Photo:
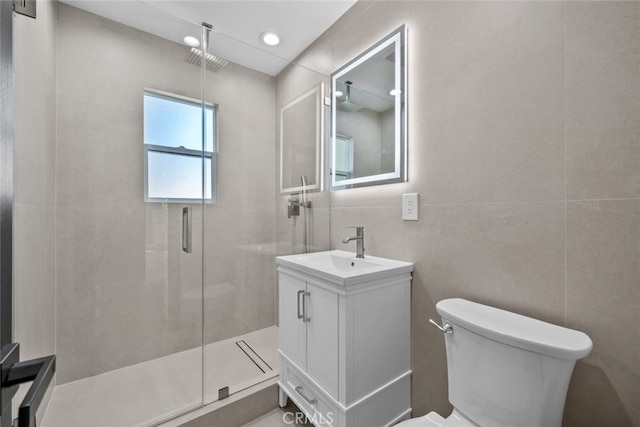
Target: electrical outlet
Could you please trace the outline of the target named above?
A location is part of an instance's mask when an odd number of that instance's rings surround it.
[[[411,193],[407,194],[402,194],[402,220],[410,220],[417,221],[418,219],[419,208],[418,201],[418,193]]]

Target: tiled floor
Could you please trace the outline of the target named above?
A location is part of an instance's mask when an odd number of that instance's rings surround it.
[[[167,356],[56,387],[45,416],[40,425],[44,427],[127,427],[146,426],[171,417],[192,407],[200,406],[202,390],[202,350],[197,348]],[[277,356],[278,328],[273,326],[238,337],[208,345],[205,351],[205,394],[207,403],[216,400],[219,388],[229,385],[231,394],[277,375]],[[264,372],[235,344],[242,339],[274,370]]]
[[[303,426],[312,426],[312,424],[304,422],[304,416],[295,405],[290,404],[283,409],[276,409],[253,421],[244,425],[243,427],[280,427]]]

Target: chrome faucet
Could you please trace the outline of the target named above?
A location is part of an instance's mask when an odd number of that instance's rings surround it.
[[[355,227],[347,227],[356,229],[356,236],[343,238],[342,243],[346,244],[353,240],[357,240],[357,249],[356,258],[364,258],[364,226],[359,226]]]

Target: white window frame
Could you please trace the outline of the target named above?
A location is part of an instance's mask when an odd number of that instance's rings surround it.
[[[209,102],[205,102],[207,108],[212,108],[215,132],[213,136],[212,147],[213,151],[197,150],[189,149],[182,147],[172,147],[157,145],[143,143],[144,151],[144,198],[145,202],[177,203],[216,203],[217,185],[216,179],[217,161],[217,151],[218,131],[217,116],[218,104]],[[205,169],[205,163],[206,159],[211,159],[211,180],[209,184],[211,189],[211,198],[165,198],[149,197],[149,181],[148,160],[150,152],[156,152],[186,156],[201,158],[203,165],[203,172]],[[167,99],[174,99],[178,102],[188,103],[200,106],[202,105],[201,100],[187,97],[164,91],[148,88],[144,88],[144,97],[147,93]],[[203,177],[203,188],[205,188],[205,183]]]
[[[344,141],[345,153],[345,163],[350,166],[350,170],[335,170],[331,169],[331,182],[335,182],[337,184],[332,185],[332,188],[347,188],[346,185],[341,182],[352,178],[354,166],[354,143],[353,138],[344,135],[336,134],[334,140],[334,150],[337,150],[338,140]],[[336,176],[343,176],[344,180],[337,180]],[[337,154],[333,154],[334,163],[336,163],[334,159],[337,159]]]

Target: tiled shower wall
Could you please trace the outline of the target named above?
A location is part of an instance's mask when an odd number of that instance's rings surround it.
[[[56,176],[57,330],[58,384],[62,384],[201,345],[203,325],[205,342],[209,343],[275,324],[275,273],[271,256],[254,248],[274,240],[275,124],[275,78],[231,63],[217,73],[207,72],[206,100],[218,104],[218,138],[217,204],[205,206],[204,234],[202,230],[202,206],[193,204],[193,254],[186,255],[181,252],[181,204],[145,203],[143,185],[143,91],[146,87],[200,99],[200,68],[184,61],[189,48],[58,3],[57,54],[57,172]],[[204,269],[204,322],[201,301]],[[200,26],[194,26],[194,34],[200,34]]]
[[[298,58],[298,63],[328,74],[405,22],[408,30],[408,103],[409,179],[407,183],[342,191],[331,193],[331,247],[345,248],[340,241],[352,224],[365,226],[367,253],[414,262],[412,318],[413,398],[414,416],[435,410],[448,415],[445,351],[442,335],[427,323],[428,318],[437,318],[435,303],[444,298],[463,297],[587,332],[594,342],[593,353],[576,365],[567,400],[564,425],[571,427],[640,426],[640,204],[640,2],[490,2],[360,1]],[[420,219],[416,222],[401,221],[401,193],[420,193]]]
[[[55,148],[56,122],[55,81],[56,3],[52,1],[38,1],[37,20],[16,14],[13,21],[15,86],[14,201],[13,225],[14,229],[13,313],[14,341],[20,343],[21,361],[55,354]],[[14,404],[20,403],[30,384],[21,386],[21,393],[14,400]],[[47,397],[40,407],[40,412],[46,408]]]

